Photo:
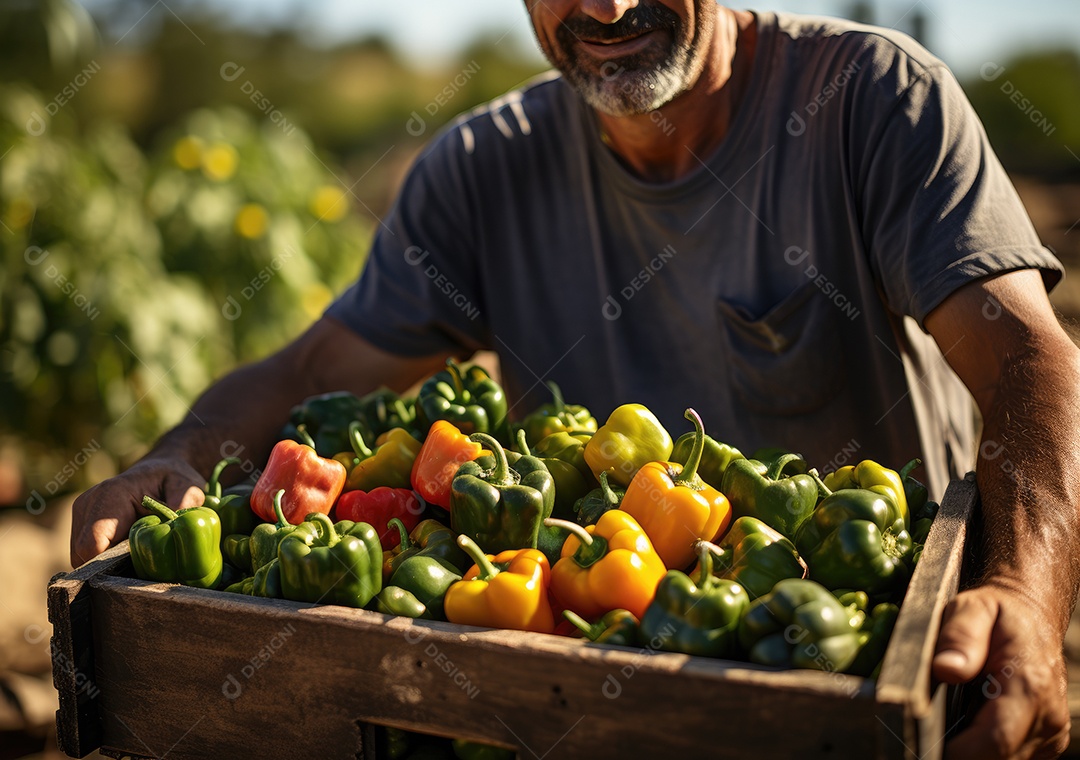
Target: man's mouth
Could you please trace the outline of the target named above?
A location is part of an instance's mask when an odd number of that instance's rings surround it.
[[[618,39],[597,39],[579,38],[578,43],[580,47],[587,51],[589,55],[595,58],[611,59],[623,57],[640,53],[650,45],[660,41],[666,31],[659,29],[655,29],[643,33]]]

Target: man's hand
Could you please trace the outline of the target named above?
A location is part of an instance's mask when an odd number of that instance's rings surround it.
[[[73,567],[77,567],[125,538],[133,522],[143,513],[140,506],[143,495],[149,495],[163,500],[166,504],[175,509],[198,506],[203,503],[203,489],[206,479],[190,466],[180,460],[144,459],[119,476],[107,480],[83,493],[74,501],[71,540],[71,560]]]
[[[952,685],[972,681],[983,674],[981,691],[986,700],[969,727],[946,745],[949,758],[1054,758],[1065,750],[1070,740],[1070,715],[1066,698],[1066,673],[1058,620],[1033,604],[1030,595],[1012,585],[992,582],[962,593],[946,609],[933,663],[933,676]]]

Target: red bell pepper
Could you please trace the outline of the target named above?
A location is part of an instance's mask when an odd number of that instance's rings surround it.
[[[312,445],[306,445],[290,440],[282,440],[274,446],[266,466],[254,487],[250,499],[250,505],[253,512],[266,522],[277,522],[272,496],[279,490],[284,489],[286,494],[283,504],[287,504],[284,514],[287,521],[292,524],[300,524],[308,514],[314,512],[328,514],[343,490],[347,475],[346,467],[337,461],[320,457]]]
[[[383,550],[388,551],[399,545],[401,540],[400,531],[395,527],[387,525],[392,518],[399,518],[405,526],[406,531],[411,531],[419,522],[422,505],[411,489],[377,487],[368,492],[360,491],[348,491],[341,494],[336,504],[336,517],[338,521],[345,520],[369,523],[378,531]]]

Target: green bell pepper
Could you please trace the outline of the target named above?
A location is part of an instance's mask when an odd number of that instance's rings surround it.
[[[750,661],[757,664],[777,667],[813,669],[831,672],[843,672],[853,663],[865,639],[860,639],[858,627],[863,621],[863,614],[845,608],[828,590],[811,580],[788,579],[778,583],[772,592],[752,603],[743,617],[739,627],[739,640],[744,649],[749,652]]]
[[[714,551],[713,572],[717,577],[733,581],[742,586],[752,600],[768,594],[779,581],[789,578],[806,578],[807,567],[791,541],[758,519],[744,516],[735,520],[718,545],[706,544]]]
[[[250,536],[242,534],[233,534],[224,537],[222,541],[222,551],[224,559],[232,566],[247,573],[254,573],[250,545]]]
[[[700,566],[693,578],[677,570],[670,570],[657,587],[655,596],[642,617],[640,627],[640,641],[649,648],[695,655],[718,657],[730,657],[737,649],[737,634],[741,615],[749,604],[747,593],[740,585],[731,581],[718,579],[712,575],[712,553],[702,542],[698,548]]]
[[[751,458],[762,463],[771,470],[778,461],[783,458],[785,462],[780,469],[778,477],[782,476],[787,477],[800,474],[807,474],[809,470],[808,464],[803,456],[778,447],[766,447],[756,450]]]
[[[875,678],[883,659],[893,630],[899,615],[899,606],[891,603],[883,603],[875,606],[863,624],[860,633],[861,648],[846,672],[854,675]]]
[[[249,534],[261,522],[250,508],[250,488],[246,490],[247,494],[246,499],[242,493],[224,492],[219,481],[221,475],[225,468],[232,464],[240,464],[240,459],[236,457],[227,457],[218,462],[213,471],[204,491],[204,498],[202,506],[213,510],[218,514],[223,538],[235,534]]]
[[[638,645],[640,626],[640,622],[634,614],[624,609],[618,609],[607,612],[595,623],[591,624],[575,613],[570,610],[563,610],[564,617],[580,630],[591,643],[604,644],[633,647]]]
[[[297,526],[291,525],[285,518],[282,508],[282,500],[285,493],[284,489],[279,489],[275,494],[273,500],[274,509],[277,517],[277,523],[261,523],[252,531],[249,542],[250,546],[249,551],[252,572],[256,572],[262,567],[277,558],[278,548],[282,539],[296,530]]]
[[[896,504],[888,495],[872,489],[843,489],[832,493],[822,482],[820,486],[826,497],[799,530],[795,542],[799,552],[809,565],[811,579],[831,589],[845,588],[866,591],[870,596],[902,590],[909,577],[908,563],[912,550],[912,541],[905,527],[904,516],[899,514]]]
[[[217,513],[206,507],[187,508],[175,511],[148,496],[143,496],[142,506],[152,513],[135,521],[129,531],[130,554],[136,574],[140,579],[177,583],[199,588],[217,588],[222,580],[224,563],[221,550],[220,523]]]
[[[381,559],[382,551],[378,533],[370,524],[341,521],[336,525],[323,513],[310,513],[299,527],[282,539],[278,548],[281,588],[285,598],[294,601],[333,604],[362,608],[382,589]]]
[[[625,404],[615,409],[604,424],[585,446],[584,458],[597,479],[602,472],[607,472],[610,479],[624,486],[628,486],[640,468],[651,462],[666,462],[670,457],[673,445],[670,435],[652,412],[640,404]]]
[[[376,611],[386,615],[425,619],[433,619],[427,607],[412,593],[405,589],[395,586],[385,586],[375,598],[376,606]]]
[[[705,434],[704,439],[704,445],[697,471],[699,478],[720,491],[724,474],[732,461],[745,459],[744,455],[737,449],[724,443],[719,442]],[[676,441],[669,460],[679,464],[686,465],[689,460],[693,450],[696,436],[696,432],[692,431],[681,435]]]
[[[417,423],[425,432],[436,420],[446,420],[453,424],[463,433],[488,433],[507,446],[511,442],[506,400],[502,389],[481,367],[474,365],[461,369],[453,359],[448,359],[446,369],[435,374],[422,385],[416,401]]]
[[[285,598],[282,592],[280,566],[279,561],[276,557],[269,562],[257,569],[253,577],[252,595],[259,597],[281,599]]]
[[[574,519],[574,504],[588,493],[590,488],[586,480],[574,466],[560,459],[536,456],[529,448],[525,431],[519,428],[516,435],[516,444],[521,456],[534,457],[542,462],[552,476],[555,492],[552,516],[559,519]],[[511,465],[517,464],[507,459]]]
[[[928,490],[925,485],[910,475],[911,471],[921,465],[921,460],[915,459],[908,463],[899,473],[903,485],[908,508],[911,527],[910,531],[912,540],[916,544],[925,544],[933,523],[939,511],[939,503],[929,500]]]
[[[362,418],[364,410],[363,401],[351,393],[343,391],[311,396],[292,408],[289,421],[278,437],[306,443],[300,432],[301,427],[313,440],[315,449],[319,456],[330,459],[337,453],[350,450],[349,426],[352,421]]]
[[[818,501],[819,489],[817,481],[809,475],[801,474],[785,477],[780,474],[798,454],[789,454],[779,458],[769,467],[757,460],[734,460],[725,471],[721,490],[731,502],[733,514],[736,518],[746,516],[757,518],[788,538],[794,538],[798,528],[812,513]]]
[[[451,495],[451,528],[457,534],[464,534],[476,542],[486,553],[493,554],[510,549],[537,548],[540,531],[544,519],[550,517],[554,504],[555,488],[552,476],[543,463],[533,457],[521,456],[510,466],[507,453],[499,442],[486,433],[474,433],[470,439],[483,445],[494,454],[493,468],[485,467],[485,457],[462,464],[452,482]]]
[[[575,467],[590,486],[595,487],[598,482],[584,457],[585,447],[594,434],[585,432],[570,433],[562,432],[547,436],[531,448],[535,456],[547,459],[558,459]]]
[[[600,486],[587,494],[576,502],[574,508],[577,522],[584,526],[595,524],[606,512],[619,507],[625,492],[625,488],[614,488],[610,486],[606,471],[600,475]]]
[[[411,431],[415,424],[416,416],[415,399],[399,397],[394,391],[384,387],[370,393],[359,399],[360,413],[359,419],[363,424],[368,437],[372,440],[394,428],[403,428]]]
[[[553,403],[545,404],[526,416],[522,423],[522,428],[525,432],[528,445],[534,447],[547,436],[558,433],[573,433],[580,432],[595,433],[599,424],[588,409],[582,406],[565,404],[561,391],[556,383],[550,380],[547,384],[553,398]]]
[[[452,584],[463,579],[450,562],[436,557],[417,554],[406,558],[395,569],[389,581],[390,586],[399,588],[412,594],[418,602],[425,606],[430,616],[435,619],[444,620],[443,602],[446,592]]]
[[[252,596],[253,595],[254,580],[254,576],[249,576],[222,589],[224,592]]]

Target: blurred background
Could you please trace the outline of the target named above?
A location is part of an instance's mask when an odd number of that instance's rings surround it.
[[[78,491],[119,471],[139,457],[162,431],[179,421],[202,388],[237,364],[260,357],[304,330],[360,271],[373,231],[411,160],[442,124],[544,70],[522,3],[502,0],[308,3],[292,0],[4,0],[0,10],[0,524],[0,758],[55,753],[45,585],[52,574],[66,569],[71,500]],[[1046,243],[1072,268],[1080,263],[1080,19],[1071,0],[955,0],[862,2],[815,0],[804,2],[764,2],[755,8],[841,16],[902,30],[917,37],[956,71]],[[1054,303],[1068,320],[1080,316],[1080,278],[1071,278],[1054,295]]]

